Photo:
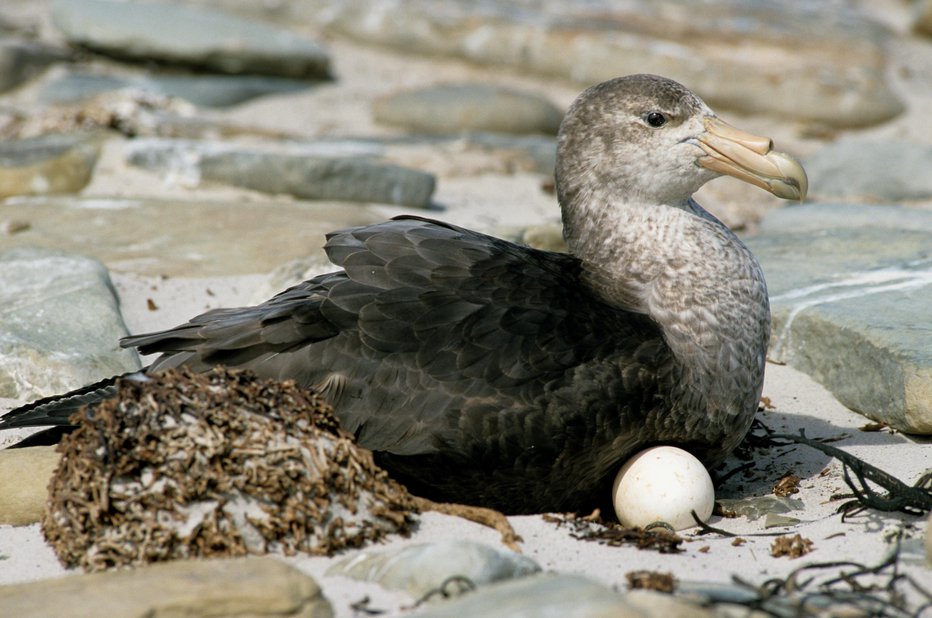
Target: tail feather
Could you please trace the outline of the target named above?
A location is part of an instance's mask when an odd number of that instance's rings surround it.
[[[118,393],[115,384],[118,378],[149,379],[142,370],[104,379],[100,381],[63,394],[42,398],[10,411],[0,418],[0,430],[27,427],[58,426],[70,426],[69,417],[83,406],[94,405],[113,397]]]

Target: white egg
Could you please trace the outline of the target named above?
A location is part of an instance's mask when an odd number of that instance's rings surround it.
[[[682,449],[668,446],[658,446],[643,451],[635,455],[626,462],[616,476],[613,487],[613,503],[617,517],[623,525],[642,527],[658,521],[666,522],[676,530],[692,527],[696,525],[690,513],[693,509],[704,523],[711,515],[714,503],[714,488],[707,470],[697,458]]]

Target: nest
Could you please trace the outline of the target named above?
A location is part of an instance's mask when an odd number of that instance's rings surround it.
[[[414,505],[408,492],[374,464],[370,452],[357,446],[349,433],[341,429],[329,405],[314,393],[292,383],[258,379],[246,372],[219,368],[204,374],[170,370],[148,379],[120,379],[118,396],[94,408],[79,411],[70,419],[78,427],[58,446],[63,458],[50,483],[50,497],[42,522],[43,532],[64,565],[94,570],[182,558],[231,556],[269,552],[326,554],[380,539],[390,532],[407,533],[413,522]]]

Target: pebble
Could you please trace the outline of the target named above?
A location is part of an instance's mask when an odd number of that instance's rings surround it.
[[[120,58],[145,62],[154,60],[166,64],[200,68],[220,73],[270,75],[306,79],[329,78],[331,61],[325,51],[315,42],[296,33],[259,22],[240,18],[215,8],[210,10],[161,2],[129,3],[108,0],[54,0],[51,5],[52,21],[70,43]]]
[[[229,184],[271,194],[289,194],[301,199],[393,204],[425,209],[429,205],[437,182],[432,174],[361,156],[328,156],[291,149],[250,149],[231,147],[222,144],[156,140],[134,143],[126,153],[128,163],[153,171],[170,172],[201,181]]]
[[[439,589],[450,577],[463,577],[476,587],[498,581],[522,577],[541,571],[540,566],[531,559],[516,553],[475,542],[452,540],[427,544],[413,544],[388,550],[370,550],[359,552],[336,563],[328,569],[327,575],[341,575],[359,580],[376,582],[386,588],[406,591],[414,597],[419,598],[431,591]]]
[[[23,248],[0,252],[0,323],[4,324],[0,336],[0,397],[30,399],[62,393],[111,376],[138,369],[139,361],[136,352],[119,348],[117,341],[128,333],[119,310],[119,305],[106,268],[98,261],[88,257],[50,250]]]
[[[77,192],[84,188],[90,180],[99,155],[102,136],[96,133],[78,134],[51,134],[19,140],[0,141],[0,199],[12,196]]]
[[[141,616],[182,616],[193,618],[227,616],[332,618],[332,609],[317,583],[310,577],[276,559],[251,557],[224,560],[178,561],[125,570],[65,576],[61,578],[0,587],[0,614],[7,616],[67,616],[71,618],[133,618]]]
[[[239,104],[262,96],[295,92],[306,89],[311,85],[307,81],[276,77],[247,75],[218,75],[156,74],[148,76],[125,77],[85,72],[74,72],[44,83],[37,97],[43,103],[60,104],[76,103],[106,92],[129,88],[144,92],[151,96],[178,97],[201,107],[225,107]]]
[[[401,92],[381,99],[375,102],[373,109],[375,120],[381,123],[420,132],[437,134],[466,131],[480,131],[515,134],[556,134],[564,113],[547,99],[538,95],[493,85],[475,84],[448,84]]]
[[[27,41],[15,38],[0,37],[0,93],[8,91],[37,76],[44,70],[53,64],[72,60],[72,54],[64,49],[41,43]]]

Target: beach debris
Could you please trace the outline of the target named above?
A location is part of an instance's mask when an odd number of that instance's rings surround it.
[[[617,522],[603,521],[600,512],[597,510],[587,516],[580,516],[574,513],[544,514],[541,518],[546,522],[556,524],[557,527],[567,527],[571,530],[570,535],[576,539],[596,542],[600,544],[614,547],[633,545],[639,549],[649,549],[664,553],[678,553],[684,551],[680,544],[685,540],[668,527],[658,526],[649,528],[626,527]]]
[[[269,552],[327,554],[381,539],[391,532],[406,534],[414,522],[416,509],[407,491],[373,463],[371,453],[357,446],[352,436],[341,428],[330,407],[315,393],[289,382],[259,379],[245,371],[218,368],[199,375],[186,369],[166,371],[145,379],[119,379],[118,396],[91,409],[82,409],[71,418],[78,428],[61,442],[62,460],[50,483],[50,499],[42,521],[43,532],[64,565],[94,570],[182,558],[260,554]]]
[[[812,549],[812,540],[802,537],[799,533],[792,536],[781,536],[776,538],[771,546],[771,555],[774,557],[788,556],[794,559],[809,553]]]
[[[661,572],[646,570],[635,570],[625,574],[630,589],[647,589],[665,593],[672,593],[675,589],[676,585],[676,581],[671,572]]]
[[[780,497],[786,497],[793,494],[799,493],[800,477],[791,472],[787,472],[777,481],[773,488],[773,495]]]

